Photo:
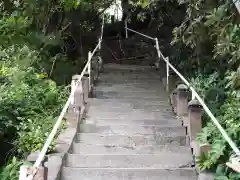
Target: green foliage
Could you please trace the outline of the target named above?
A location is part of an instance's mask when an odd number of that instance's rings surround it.
[[[32,51],[26,47],[14,49],[14,47],[10,47],[10,50],[6,49],[2,52],[4,60],[1,66],[0,72],[0,76],[2,80],[0,88],[1,99],[0,104],[1,109],[0,112],[0,130],[3,134],[8,133],[9,129],[16,128],[18,137],[15,142],[18,153],[22,154],[24,153],[37,151],[42,147],[61,109],[67,94],[67,90],[61,87],[57,87],[56,83],[46,78],[46,75],[42,74],[38,74],[36,70],[28,65],[30,65],[39,62],[36,52]],[[4,52],[8,52],[7,57],[4,56]],[[53,144],[49,151],[53,150]]]
[[[181,24],[174,29],[172,43],[173,48],[182,49],[176,56],[181,62],[179,68],[189,76],[192,77],[191,83],[192,83],[220,123],[239,148],[240,145],[239,137],[240,133],[239,117],[240,101],[239,81],[240,77],[240,48],[239,50],[240,36],[239,14],[232,1],[212,0],[208,1],[196,0],[191,1],[185,0],[179,0],[178,3],[186,8],[186,12],[185,17]],[[202,170],[209,169],[217,172],[217,180],[240,179],[238,176],[225,166],[221,165],[226,163],[231,155],[234,153],[217,128],[205,114],[204,116],[204,127],[202,131],[198,136],[198,141],[211,144],[213,149],[210,152],[199,157],[198,164]]]
[[[235,83],[236,72],[229,73],[227,72],[225,78],[221,79],[215,74],[209,76],[205,76],[200,75],[191,81],[195,83],[195,87],[200,93],[204,99],[208,106],[215,115],[219,122],[227,132],[230,137],[236,144],[238,147],[240,144],[239,138],[240,134],[240,127],[239,123],[240,117],[239,113],[240,105],[240,91],[233,88]],[[227,142],[223,138],[220,132],[210,119],[205,115],[204,118],[205,122],[205,126],[202,131],[198,136],[198,140],[202,143],[207,143],[212,145],[211,151],[207,154],[203,154],[199,157],[198,162],[198,166],[203,170],[212,170],[217,169],[218,165],[226,163],[229,159],[230,156],[234,153]],[[227,167],[224,167],[225,175],[222,174],[219,178],[227,178],[231,179],[230,176],[234,179],[233,175],[234,173],[229,170],[227,172]],[[214,93],[210,92],[214,90]]]
[[[7,143],[15,145],[14,149],[10,150],[9,155],[14,155],[21,159],[26,157],[30,152],[41,150],[65,102],[69,90],[63,86],[59,86],[59,84],[68,84],[72,75],[77,70],[76,62],[69,58],[66,46],[66,41],[69,35],[65,32],[68,30],[68,24],[74,24],[69,16],[64,16],[65,13],[78,10],[80,5],[78,1],[61,0],[57,1],[42,1],[24,0],[22,1],[8,0],[0,3],[0,98],[0,138],[1,140],[0,145]],[[1,179],[18,179],[18,172],[20,163],[15,158],[2,170]],[[54,144],[53,142],[48,150],[50,152],[54,150]],[[0,161],[8,160],[5,153]]]
[[[17,160],[16,156],[15,158],[14,156],[11,161],[10,161],[6,167],[5,166],[1,172],[0,170],[0,179],[3,180],[17,180],[19,179],[18,175],[19,177],[19,170],[20,166],[24,163],[21,161]]]

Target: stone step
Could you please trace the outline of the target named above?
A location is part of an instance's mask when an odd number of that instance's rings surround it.
[[[93,124],[98,126],[115,125],[148,125],[152,126],[157,125],[155,126],[172,127],[178,127],[182,126],[182,122],[180,120],[174,119],[167,120],[163,119],[157,120],[140,120],[142,119],[137,120],[121,119],[122,120],[112,119],[103,119],[97,118],[95,119],[87,119],[82,120],[82,124]],[[107,112],[106,110],[105,112]]]
[[[97,155],[77,154],[67,154],[66,162],[66,166],[70,167],[93,168],[168,168],[166,169],[173,168],[190,168],[192,164],[193,159],[191,155],[192,154],[172,153],[162,153],[160,154],[143,154],[121,155],[123,154],[115,155],[108,154],[104,155],[100,155],[96,154]]]
[[[159,105],[164,103],[167,104],[168,102],[168,98],[166,97],[167,98],[153,97],[149,97],[133,96],[123,96],[119,95],[113,96],[115,95],[110,95],[107,93],[103,93],[105,94],[99,94],[95,95],[96,98],[101,99],[109,99],[124,101],[124,100],[128,102],[138,103],[140,101],[145,101],[145,103],[148,103],[149,102],[153,104]],[[151,101],[153,102],[150,102]]]
[[[135,89],[137,88],[142,89],[152,89],[160,91],[163,91],[164,87],[161,83],[162,82],[156,83],[135,83],[131,81],[127,83],[119,81],[118,83],[117,79],[115,82],[109,83],[101,83],[101,87],[114,87],[114,88],[118,87],[118,86],[123,88],[123,87]],[[96,87],[98,87],[97,85]]]
[[[115,73],[130,72],[147,72],[152,73],[152,72],[154,68],[150,66],[135,65],[117,64],[105,64],[104,67],[104,73],[108,72],[112,73],[117,72]]]
[[[118,105],[113,106],[105,104],[99,105],[92,105],[88,106],[89,111],[88,112],[92,111],[96,112],[97,111],[105,111],[103,112],[109,111],[113,111],[121,113],[125,113],[140,112],[154,112],[152,113],[158,112],[167,113],[171,113],[173,112],[172,107],[168,106],[169,107],[163,106],[147,106],[138,108],[134,108],[134,107],[135,106],[130,104],[125,106],[126,105],[121,103]]]
[[[149,113],[161,113],[161,111],[159,112],[159,110],[173,108],[167,103],[162,103],[151,101],[143,101],[131,99],[99,99],[92,101],[92,99],[89,99],[88,104],[88,105],[86,106],[95,108],[99,107],[103,108],[107,107],[118,108],[130,108],[135,111],[147,112]],[[171,111],[167,111],[170,112],[168,113],[172,115],[172,113]],[[162,113],[164,113],[163,111]]]
[[[104,112],[109,111],[111,112],[126,113],[140,112],[141,113],[145,112],[150,113],[160,113],[164,114],[168,113],[172,115],[173,115],[173,111],[172,107],[162,107],[152,106],[138,107],[133,105],[125,106],[121,105],[117,106],[104,105],[100,106],[92,106],[94,105],[90,106],[89,105],[88,112],[94,111],[93,112],[101,111]],[[176,119],[175,116],[174,119]],[[171,118],[170,121],[172,120]]]
[[[132,95],[136,96],[134,95],[136,94],[140,96],[161,96],[165,95],[168,96],[166,92],[165,93],[163,89],[154,89],[136,88],[133,87],[125,89],[124,86],[120,85],[117,85],[113,86],[99,86],[95,87],[95,92],[100,92],[105,93],[109,92],[110,93],[116,93],[125,95],[127,96]]]
[[[152,89],[157,88],[155,89],[160,89],[164,87],[161,81],[160,80],[158,81],[149,81],[146,79],[140,79],[137,81],[133,79],[125,80],[115,79],[117,80],[111,80],[113,81],[107,80],[105,81],[107,82],[98,82],[97,86],[95,87],[100,86],[100,87],[109,86],[115,86],[113,85],[120,86],[118,85],[126,86],[130,86],[134,88],[135,87],[140,87],[142,86],[148,88],[152,87]]]
[[[103,84],[101,85],[108,84],[115,84],[116,82],[118,83],[122,82],[124,84],[128,84],[132,83],[134,86],[134,84],[139,85],[139,84],[154,85],[163,86],[162,83],[161,79],[156,79],[156,78],[154,79],[150,77],[137,77],[139,76],[133,77],[126,77],[114,76],[114,78],[104,77],[100,77],[98,83],[99,84]]]
[[[136,75],[146,76],[150,75],[154,76],[154,74],[156,78],[156,76],[160,76],[159,75],[156,70],[152,68],[147,70],[145,69],[146,70],[142,69],[137,69],[139,70],[135,69],[136,70],[130,69],[114,69],[114,70],[109,68],[109,69],[104,66],[104,73],[102,75],[112,75],[114,74],[119,75],[123,75],[127,74]],[[110,77],[112,76],[108,76]]]
[[[196,180],[197,176],[195,170],[191,168],[186,168],[166,169],[161,169],[153,168],[155,169],[147,168],[130,168],[132,169],[126,168],[92,168],[78,168],[64,167],[62,170],[62,180],[105,180],[109,179],[114,180]]]
[[[164,145],[185,146],[186,144],[186,136],[175,136],[171,137],[165,136],[145,135],[135,135],[131,136],[123,135],[112,135],[106,136],[108,135],[102,135],[94,133],[78,133],[76,138],[76,142],[79,143],[83,143],[83,144],[104,146],[111,147],[118,147],[122,148],[123,147],[133,150],[138,146],[149,146],[156,145],[156,146],[160,145]],[[81,151],[81,146],[80,149]]]
[[[141,126],[131,125],[133,126],[127,125],[120,125],[102,126],[98,126],[91,124],[80,124],[80,125],[79,129],[80,133],[94,133],[110,135],[112,134],[119,135],[134,135],[138,134],[147,135],[154,135],[152,134],[159,136],[159,135],[164,136],[169,136],[167,137],[176,136],[184,136],[186,133],[186,129],[183,127],[175,127],[151,126]]]
[[[131,73],[118,74],[112,73],[113,74],[108,73],[110,74],[102,74],[99,78],[98,84],[99,83],[105,83],[119,81],[133,81],[141,83],[144,82],[150,82],[148,83],[155,82],[161,82],[161,77],[155,74],[148,74],[144,75]]]
[[[156,119],[157,119],[162,116],[167,117],[171,117],[176,118],[175,114],[173,112],[170,107],[169,105],[168,108],[168,109],[160,107],[160,110],[162,111],[153,111],[142,108],[135,109],[134,106],[138,107],[137,106],[137,105],[132,104],[132,108],[128,107],[125,107],[123,103],[122,105],[124,106],[120,107],[114,107],[107,109],[109,106],[108,104],[105,108],[105,104],[102,104],[99,108],[89,105],[88,112],[89,116],[94,116],[94,114],[101,116],[101,115],[105,117],[106,115],[106,111],[102,111],[105,109],[109,114],[109,116],[115,115],[115,117],[119,117],[124,116],[124,117],[129,116],[133,116],[131,115],[137,116],[147,117],[151,118],[152,117],[156,117]]]
[[[163,97],[155,95],[149,96],[144,96],[139,94],[135,94],[134,96],[134,93],[130,95],[125,93],[111,92],[104,92],[94,91],[94,94],[96,98],[100,98],[100,99],[104,98],[109,99],[121,99],[134,100],[139,99],[147,101],[152,101],[150,100],[158,101],[166,103],[168,102],[168,98],[167,96]]]
[[[159,74],[153,73],[136,72],[126,72],[116,73],[110,72],[106,73],[106,72],[102,74],[99,77],[100,82],[105,82],[117,80],[134,80],[139,81],[137,80],[143,79],[151,81],[159,81],[161,80],[161,76],[157,75]]]
[[[86,118],[90,120],[107,119],[112,119],[121,121],[122,120],[127,120],[131,121],[138,120],[159,120],[164,119],[162,120],[169,119],[169,121],[174,120],[175,122],[176,118],[173,112],[170,113],[166,112],[165,113],[161,112],[134,112],[124,113],[119,112],[119,113],[114,112],[100,111],[99,110],[93,111],[89,110],[89,111],[86,116]]]
[[[166,99],[167,93],[162,90],[158,91],[157,89],[155,92],[153,91],[150,93],[146,91],[148,91],[147,89],[139,91],[134,89],[126,89],[125,86],[121,86],[121,87],[116,85],[114,88],[114,86],[110,87],[109,86],[101,88],[96,87],[96,89],[94,91],[95,94],[106,94],[114,96],[120,96],[132,97],[136,97],[136,96],[140,98],[149,97],[149,98],[153,97],[161,99]],[[138,89],[137,87],[136,89]]]
[[[106,104],[106,105],[115,106],[120,106],[118,105],[125,106],[136,106],[143,107],[148,106],[148,107],[152,106],[159,107],[170,107],[168,101],[157,101],[155,100],[147,101],[139,99],[106,99],[92,98],[88,101],[91,106],[102,106]]]
[[[151,105],[156,106],[156,105],[169,107],[169,105],[168,101],[149,100],[147,101],[140,99],[104,99],[96,98],[92,98],[88,101],[92,104],[97,103],[101,103],[103,106],[103,103],[108,103],[112,104],[116,103],[120,104],[118,103],[135,103],[145,105]]]
[[[104,74],[99,77],[98,85],[99,84],[111,83],[120,82],[127,82],[125,83],[131,82],[139,84],[143,83],[144,84],[151,84],[155,83],[159,85],[163,84],[161,82],[161,77],[155,75],[144,75],[146,76],[130,74],[129,73],[127,74],[112,74],[104,75]]]
[[[169,144],[171,145],[154,145],[156,146],[150,145],[142,145],[133,147],[129,146],[121,146],[101,145],[92,144],[78,143],[73,143],[72,149],[71,149],[70,153],[77,154],[127,154],[125,155],[134,154],[157,154],[163,152],[176,152],[176,150],[183,153],[190,152],[187,154],[191,154],[188,147],[175,145]]]
[[[166,90],[165,92],[164,87],[160,81],[160,83],[150,84],[135,84],[132,82],[127,83],[119,82],[119,83],[115,81],[116,82],[108,83],[100,83],[95,86],[95,88],[100,90],[103,89],[107,89],[115,91],[119,89],[115,89],[117,88],[121,88],[123,91],[123,87],[128,87],[128,89],[125,89],[124,92],[129,92],[127,91],[133,92],[131,91],[141,92],[145,92],[149,94],[151,94],[153,92],[161,92],[166,94]],[[144,87],[139,87],[140,85]]]

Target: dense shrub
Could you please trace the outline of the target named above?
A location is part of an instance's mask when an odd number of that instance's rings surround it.
[[[198,0],[179,0],[177,1],[168,0],[164,1],[154,1],[149,8],[153,23],[158,29],[157,36],[162,38],[168,43],[168,37],[162,36],[162,32],[166,26],[173,27],[172,35],[170,61],[188,78],[204,100],[221,125],[225,128],[230,137],[231,137],[238,147],[240,147],[239,137],[240,137],[239,113],[240,105],[240,50],[239,46],[240,38],[240,28],[239,23],[240,15],[235,6],[233,1],[213,0],[206,1]],[[234,154],[231,148],[223,138],[219,131],[209,118],[204,114],[204,127],[202,131],[199,135],[198,140],[204,143],[210,143],[213,147],[210,153],[200,158],[198,163],[202,170],[210,170],[216,172],[216,179],[223,180],[234,179],[240,179],[230,168],[226,167],[225,163],[229,160],[230,156]],[[182,10],[183,18],[179,24],[171,23],[176,21],[175,10]],[[169,25],[165,24],[168,20]]]
[[[7,152],[8,148],[4,148],[3,156],[0,159],[0,166],[2,166],[3,159],[7,165],[0,174],[0,179],[7,180],[11,180],[18,179],[18,175],[19,167],[25,157],[31,152],[42,150],[43,145],[51,130],[69,93],[68,84],[70,83],[72,75],[81,71],[84,57],[90,46],[94,43],[87,38],[88,43],[86,47],[83,44],[83,33],[93,30],[100,26],[102,10],[109,6],[113,2],[111,0],[101,1],[55,0],[57,1],[39,0],[24,0],[20,1],[12,0],[7,0],[0,3],[0,145],[4,146],[9,143],[14,148]],[[53,142],[48,150],[50,152],[54,150],[54,144]]]

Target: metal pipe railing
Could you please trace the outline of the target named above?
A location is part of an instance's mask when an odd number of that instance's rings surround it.
[[[55,124],[46,141],[36,161],[33,166],[35,168],[31,175],[30,175],[25,179],[28,180],[32,180],[37,172],[42,162],[43,161],[48,149],[57,133],[58,130],[61,124],[66,113],[68,108],[73,101],[73,97],[75,92],[77,89],[77,88],[81,82],[82,77],[84,76],[85,72],[88,72],[89,74],[89,79],[91,79],[91,62],[92,58],[98,49],[100,50],[103,36],[104,24],[104,18],[103,16],[103,21],[101,29],[101,34],[98,43],[94,49],[93,52],[89,51],[88,56],[88,60],[81,73],[78,79],[74,85],[73,84],[72,89],[67,101],[64,106]],[[20,169],[20,180],[21,180],[26,176],[25,174],[26,172],[24,168]]]
[[[235,5],[239,13],[240,13],[240,0],[233,0],[233,2]]]
[[[142,33],[136,31],[127,27],[125,27],[126,29],[130,31],[140,35],[149,39],[154,40],[156,39],[154,38],[149,36]]]
[[[103,32],[104,29],[105,17],[105,16],[103,16],[103,20],[101,28],[101,33],[99,41],[101,41],[102,43],[103,35],[104,30]],[[101,44],[100,42],[99,51],[101,48]]]
[[[125,35],[127,39],[128,37],[128,31],[127,22],[127,18],[125,21]]]
[[[227,133],[219,123],[217,119],[214,116],[210,110],[204,102],[202,98],[200,97],[196,91],[184,77],[169,61],[169,59],[164,57],[161,52],[161,56],[157,56],[160,58],[162,57],[162,58],[168,65],[180,78],[190,89],[192,93],[192,97],[193,99],[196,98],[202,106],[206,113],[217,127],[218,129],[221,133],[224,138],[230,146],[235,153],[240,156],[240,151],[236,145],[232,140]],[[156,44],[158,51],[160,51],[159,47],[160,46]],[[169,71],[169,68],[166,70]],[[169,72],[166,73],[169,74]]]
[[[224,138],[235,153],[236,155],[240,156],[240,151],[236,145],[232,140],[227,133],[223,128],[215,117],[207,106],[204,102],[204,101],[198,94],[195,89],[194,89],[183,75],[169,62],[169,58],[164,56],[160,50],[158,38],[153,38],[149,36],[136,31],[125,27],[128,30],[145,37],[150,39],[155,40],[156,47],[157,53],[159,60],[162,59],[166,62],[167,76],[167,80],[166,82],[168,87],[169,83],[169,74],[170,68],[175,72],[184,83],[188,86],[191,91],[192,95],[192,99],[194,99],[196,98],[202,106],[204,110],[216,126]]]
[[[35,169],[33,173],[27,177],[27,180],[32,180],[36,173],[37,173],[38,169],[43,161],[48,149],[52,142],[61,124],[69,106],[70,106],[72,100],[72,96],[74,96],[74,94],[78,86],[81,82],[82,77],[83,77],[85,72],[88,71],[88,73],[89,73],[91,66],[91,60],[97,49],[98,48],[99,48],[101,41],[99,41],[92,54],[90,51],[88,55],[88,60],[78,79],[73,87],[73,88],[70,95],[69,95],[68,99],[63,108],[54,126],[45,143],[36,161],[33,166]],[[90,77],[91,77],[90,73],[89,76]]]

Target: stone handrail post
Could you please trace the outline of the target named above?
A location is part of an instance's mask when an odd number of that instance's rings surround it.
[[[190,146],[192,150],[193,156],[196,163],[198,157],[202,154],[207,154],[211,149],[211,145],[207,144],[199,144],[197,141],[197,134],[201,132],[202,128],[202,121],[203,109],[200,103],[195,98],[188,103],[188,121],[187,132],[190,142]],[[201,170],[196,166],[196,170],[199,171]]]
[[[202,128],[202,107],[197,100],[191,100],[188,105],[188,126],[187,130],[189,137],[190,141],[190,145],[193,150],[193,154],[196,155],[198,154],[196,138],[198,133],[200,133]]]
[[[84,75],[82,78],[82,82],[83,92],[83,96],[84,104],[86,104],[88,100],[89,96],[89,78],[88,77]]]
[[[177,116],[181,117],[182,116],[186,116],[188,113],[188,87],[186,85],[182,84],[179,84],[177,88],[177,92],[176,97],[177,95],[176,102],[176,108]]]

